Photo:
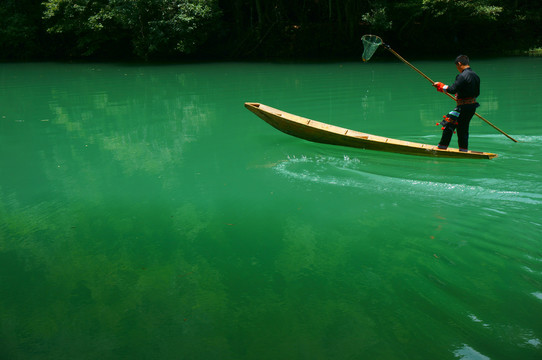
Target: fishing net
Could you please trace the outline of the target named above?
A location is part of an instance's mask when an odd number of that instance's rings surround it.
[[[369,60],[373,55],[378,48],[383,42],[381,38],[375,35],[364,35],[361,39],[364,47],[364,51],[362,57],[363,61],[365,62]]]

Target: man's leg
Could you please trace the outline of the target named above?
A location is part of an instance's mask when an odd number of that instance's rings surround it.
[[[444,125],[443,132],[438,147],[440,149],[447,149],[448,147],[454,132],[457,126],[457,120],[460,115],[460,110],[457,106],[456,108],[448,113],[445,118],[441,123],[441,125]]]
[[[442,134],[441,139],[439,142],[438,148],[443,149],[447,149],[451,140],[453,134],[455,129],[456,125],[452,123],[448,123],[445,127]]]
[[[476,107],[466,107],[462,109],[458,121],[457,132],[459,149],[463,151],[468,151],[469,128],[470,122],[475,112]]]

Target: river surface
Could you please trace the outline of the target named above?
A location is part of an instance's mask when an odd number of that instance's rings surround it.
[[[309,142],[279,132],[245,109],[244,102],[259,102],[298,115],[371,134],[436,145],[442,131],[435,125],[455,104],[437,92],[426,79],[396,59],[354,63],[303,64],[227,63],[176,65],[71,64],[57,63],[0,64],[0,359],[338,359],[542,359],[542,103],[541,99],[542,58],[472,59],[472,66],[482,79],[479,114],[519,141],[513,142],[476,117],[471,122],[470,149],[498,153],[494,160],[438,159],[340,147]],[[416,61],[412,64],[434,80],[450,84],[458,74],[452,61]]]

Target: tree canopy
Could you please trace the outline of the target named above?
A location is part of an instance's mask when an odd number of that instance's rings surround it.
[[[86,58],[151,60],[193,58],[236,59],[302,58],[306,59],[347,58],[358,56],[361,50],[360,37],[366,33],[376,33],[408,55],[431,56],[446,56],[457,53],[502,54],[542,46],[541,24],[542,4],[537,0],[402,0],[395,1],[377,0],[354,1],[349,0],[90,0],[0,0],[0,58],[8,60]]]

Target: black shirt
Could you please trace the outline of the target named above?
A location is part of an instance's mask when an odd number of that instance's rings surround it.
[[[480,91],[480,79],[476,73],[469,67],[464,69],[456,78],[455,82],[447,88],[446,92],[453,94],[457,94],[457,99],[474,98],[479,97]]]

